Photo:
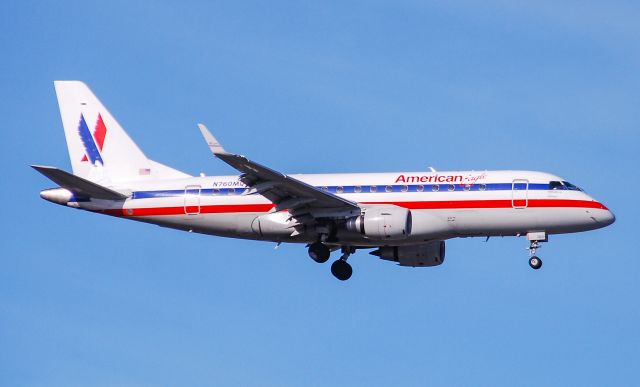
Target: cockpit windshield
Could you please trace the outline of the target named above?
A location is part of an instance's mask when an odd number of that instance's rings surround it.
[[[559,181],[551,181],[550,180],[548,189],[551,190],[564,190],[566,189],[564,185]]]
[[[582,189],[578,187],[573,184],[566,181],[550,181],[549,184],[548,189],[551,190],[567,190],[582,191]]]
[[[582,191],[582,189],[566,181],[561,182],[565,185],[568,190]]]

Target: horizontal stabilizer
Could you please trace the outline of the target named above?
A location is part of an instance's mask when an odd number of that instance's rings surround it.
[[[110,189],[80,177],[54,167],[44,166],[32,165],[33,168],[60,186],[74,193],[79,195],[97,199],[114,200],[124,200],[128,196]]]

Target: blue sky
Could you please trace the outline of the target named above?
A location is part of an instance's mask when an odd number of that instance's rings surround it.
[[[640,214],[632,197],[640,189],[637,178],[640,138],[640,6],[635,2],[411,2],[188,2],[19,2],[0,3],[1,162],[3,166],[0,277],[0,381],[10,386],[303,385],[450,385],[455,386],[638,385],[637,362],[640,352],[639,264],[635,232]],[[428,169],[528,169],[554,172],[581,186],[612,209],[618,217],[614,226],[592,232],[552,237],[540,252],[545,267],[536,273],[527,265],[526,241],[521,238],[451,240],[444,265],[429,269],[401,268],[361,252],[351,257],[355,276],[344,284],[331,277],[328,266],[311,262],[303,246],[270,244],[189,234],[68,209],[40,200],[38,192],[53,185],[27,166],[34,163],[70,168],[52,82],[56,79],[79,79],[87,82],[150,157],[190,173],[233,174],[231,168],[212,158],[194,124],[204,121],[227,147],[284,172],[416,171]]]

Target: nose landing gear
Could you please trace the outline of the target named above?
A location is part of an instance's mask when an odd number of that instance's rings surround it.
[[[535,270],[536,270],[540,269],[542,265],[542,260],[536,256],[532,256],[529,260],[529,266]]]
[[[536,254],[537,249],[541,248],[541,242],[545,242],[548,240],[547,236],[545,232],[535,232],[531,233],[527,233],[527,237],[530,241],[530,245],[528,248],[530,256],[529,260],[529,264],[532,269],[536,270],[540,269],[542,265],[542,261]]]

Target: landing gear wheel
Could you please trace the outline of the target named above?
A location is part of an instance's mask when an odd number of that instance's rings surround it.
[[[339,280],[344,281],[348,280],[352,275],[352,268],[349,263],[342,259],[337,259],[331,266],[331,271],[334,276]]]
[[[532,256],[529,260],[529,265],[535,270],[537,270],[541,268],[542,264],[542,260],[536,256]]]
[[[309,246],[308,253],[311,258],[315,261],[319,263],[323,263],[327,262],[330,257],[331,250],[327,246],[320,242],[315,242]]]

